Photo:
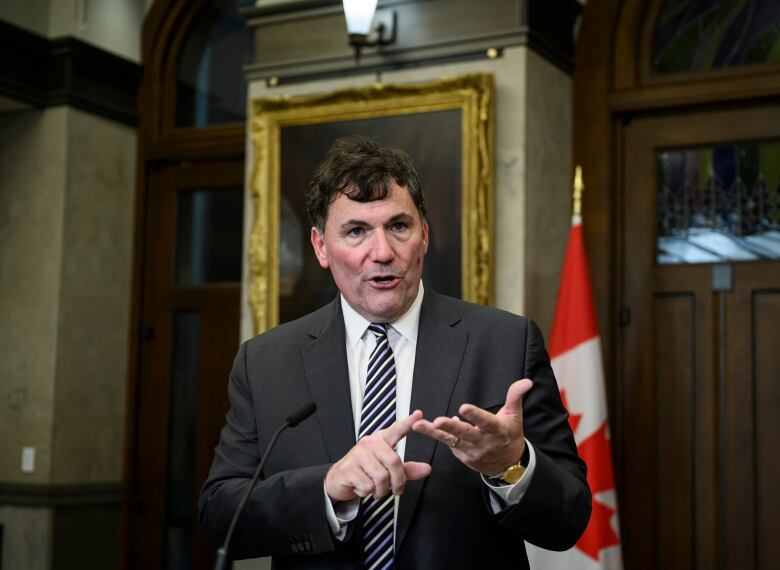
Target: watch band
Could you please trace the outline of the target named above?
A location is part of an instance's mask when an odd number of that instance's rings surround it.
[[[513,485],[521,478],[525,471],[530,458],[529,447],[527,443],[522,454],[518,462],[508,467],[500,473],[489,478],[490,481],[497,485]]]

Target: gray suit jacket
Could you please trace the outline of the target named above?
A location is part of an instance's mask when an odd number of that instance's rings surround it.
[[[533,378],[534,386],[524,399],[524,432],[536,451],[537,466],[531,484],[520,503],[494,515],[488,504],[488,492],[477,473],[462,465],[445,446],[420,434],[409,434],[404,459],[431,463],[433,473],[425,480],[408,483],[400,501],[396,531],[396,568],[475,568],[507,562],[517,568],[528,567],[523,540],[555,551],[572,547],[586,527],[592,503],[584,463],[580,460],[538,327],[526,318],[442,296],[426,288],[421,311],[410,409],[421,409],[427,419],[456,414],[460,405],[467,402],[495,412],[503,405],[509,385],[518,378]],[[318,405],[315,415],[282,434],[236,528],[230,552],[235,559],[273,555],[275,568],[360,568],[360,532],[350,532],[345,542],[334,540],[326,518],[323,485],[324,472],[355,444],[342,314],[338,298],[329,305],[298,320],[280,326],[241,345],[228,383],[231,405],[211,470],[200,496],[200,524],[216,545],[221,543],[238,502],[273,432],[289,413],[311,399]]]

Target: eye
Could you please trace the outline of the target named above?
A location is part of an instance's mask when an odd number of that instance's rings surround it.
[[[365,230],[361,227],[352,227],[354,228],[350,228],[347,232],[347,236],[352,237],[359,237],[363,235]]]
[[[393,223],[391,227],[393,231],[399,232],[404,231],[408,228],[408,224],[406,222],[398,221]]]

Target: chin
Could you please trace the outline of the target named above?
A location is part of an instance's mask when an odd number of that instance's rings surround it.
[[[401,316],[395,308],[380,309],[382,308],[376,308],[371,312],[382,322],[392,322],[397,316]]]
[[[391,322],[402,314],[403,310],[399,304],[395,304],[391,306],[386,306],[384,305],[371,307],[371,313],[382,322]]]
[[[387,323],[391,322],[401,316],[411,305],[414,299],[407,298],[403,291],[396,289],[374,293],[371,297],[364,299],[368,302],[366,307],[375,318]]]

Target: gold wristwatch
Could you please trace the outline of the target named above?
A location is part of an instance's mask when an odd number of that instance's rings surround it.
[[[497,485],[512,485],[518,482],[524,473],[528,464],[530,453],[527,444],[520,459],[517,463],[510,466],[500,473],[489,478],[492,481]]]
[[[522,477],[526,469],[522,464],[518,463],[509,467],[500,473],[491,478],[492,479],[499,481],[504,484],[513,485]]]

